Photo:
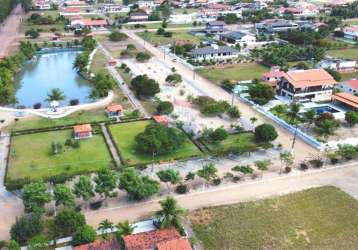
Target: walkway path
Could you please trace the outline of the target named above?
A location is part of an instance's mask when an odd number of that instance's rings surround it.
[[[168,55],[164,55],[163,51],[155,47],[149,43],[145,43],[145,48],[159,60],[170,68],[175,67],[178,73],[188,78],[192,75],[191,85],[200,90],[203,94],[208,95],[218,100],[225,100],[231,103],[232,97],[229,93],[213,83],[197,74],[192,70],[180,63],[172,61],[172,58]],[[241,101],[235,100],[235,104],[239,109],[242,115],[242,119],[244,124],[250,123],[250,117],[258,117],[258,124],[263,123],[269,123],[275,126],[276,129],[279,134],[277,141],[282,144],[284,148],[289,149],[291,145],[293,136],[290,132],[283,128],[266,117],[260,114],[251,107]],[[318,151],[298,138],[296,142],[294,152],[296,159],[302,160],[308,157],[311,157],[319,153]],[[123,29],[123,31],[133,40],[140,44],[144,44],[144,40],[132,31]]]
[[[265,179],[254,182],[219,187],[215,189],[209,189],[199,192],[192,193],[185,195],[174,195],[181,206],[190,210],[205,207],[229,204],[277,196],[290,193],[295,192],[314,187],[329,185],[333,185],[339,188],[358,199],[358,163],[351,163],[343,166],[310,172],[285,175],[275,178],[269,179]],[[136,203],[113,208],[104,209],[97,211],[92,211],[85,214],[88,223],[96,227],[102,220],[107,219],[115,223],[125,220],[135,221],[151,214],[155,211],[159,209],[159,199],[149,201]]]
[[[100,123],[103,134],[108,146],[112,156],[115,162],[117,167],[120,167],[121,165],[121,160],[111,138],[107,129],[107,128],[104,123]]]

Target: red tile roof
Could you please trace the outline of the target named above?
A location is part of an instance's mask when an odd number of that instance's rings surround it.
[[[192,250],[192,248],[187,238],[182,237],[182,238],[175,239],[158,243],[157,246],[157,250]]]
[[[69,8],[64,8],[63,11],[67,13],[74,13],[81,12],[81,9],[80,8],[68,7]]]
[[[92,128],[90,124],[84,124],[80,125],[77,125],[73,127],[75,133],[90,132],[92,131]]]
[[[332,98],[335,100],[337,100],[346,104],[352,107],[357,108],[358,108],[358,97],[345,92],[342,92],[334,94]]]
[[[171,228],[169,229],[163,229],[150,231],[137,234],[129,235],[123,237],[124,245],[126,250],[149,250],[154,249],[157,245],[159,243],[170,240],[181,238],[180,234],[178,232],[175,228]]]
[[[274,70],[267,72],[262,75],[266,78],[270,78],[277,77],[275,78],[282,77],[284,72],[280,70]]]
[[[155,115],[157,116],[153,116],[154,121],[158,122],[156,123],[167,124],[169,120],[167,115]]]
[[[358,89],[358,79],[350,79],[352,80],[347,80],[346,83],[347,84],[351,87],[355,89]]]
[[[73,250],[119,250],[121,249],[119,246],[118,242],[114,239],[110,240],[100,240],[93,243],[87,244],[82,245],[73,247]]]
[[[283,77],[296,88],[301,88],[314,86],[327,85],[333,85],[337,83],[334,79],[328,72],[323,69],[311,69],[309,70],[298,70],[290,71],[286,73],[283,73]]]
[[[108,106],[106,109],[107,112],[116,112],[120,111],[119,112],[123,111],[123,107],[119,104],[115,104]]]

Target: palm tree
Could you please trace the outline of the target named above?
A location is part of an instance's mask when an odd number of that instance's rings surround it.
[[[287,168],[288,167],[292,165],[293,163],[293,157],[291,153],[286,151],[285,152],[281,152],[280,154],[281,166],[280,171],[280,175],[282,172],[282,168],[284,162]]]
[[[161,210],[160,210],[156,212],[156,216],[160,222],[160,228],[164,228],[175,227],[180,230],[181,228],[182,230],[181,219],[182,215],[184,214],[184,210],[178,206],[177,202],[173,197],[167,196],[165,199],[159,202],[161,206]]]
[[[112,231],[113,227],[114,229],[114,224],[110,221],[108,219],[104,219],[106,220],[101,221],[99,225],[98,230],[101,230],[102,231],[102,235],[104,239],[107,239],[109,234],[109,231]]]
[[[116,226],[118,230],[118,234],[121,236],[129,235],[132,234],[136,226],[131,225],[128,221],[129,220],[127,220],[123,222],[119,222]]]
[[[54,101],[61,101],[65,99],[65,94],[64,96],[63,90],[62,92],[59,88],[55,88],[51,90],[50,93],[47,94],[47,99],[45,100],[49,102]]]
[[[254,125],[257,121],[258,119],[256,117],[252,117],[251,116],[250,121],[252,125],[254,131]]]
[[[290,117],[290,123],[295,125],[295,130],[293,139],[291,147],[291,151],[293,151],[297,135],[298,123],[299,114],[301,106],[301,104],[299,103],[293,103],[290,105],[290,109],[287,115]]]

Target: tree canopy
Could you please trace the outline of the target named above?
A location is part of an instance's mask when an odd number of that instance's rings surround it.
[[[263,105],[267,103],[274,98],[275,94],[275,93],[272,87],[266,84],[263,84],[260,83],[256,84],[250,85],[249,89],[249,93],[252,100],[256,103],[260,105]]]
[[[257,141],[267,143],[265,142],[270,142],[274,140],[278,137],[278,135],[275,128],[270,124],[264,124],[257,126],[255,129],[255,137]]]
[[[160,91],[159,85],[155,80],[150,78],[146,75],[139,75],[132,79],[131,84],[132,87],[138,96],[152,97]]]
[[[26,184],[23,189],[22,199],[24,204],[25,210],[31,212],[41,210],[43,210],[45,204],[51,201],[51,197],[50,193],[47,192],[47,187],[45,183],[40,181],[37,182],[33,182],[29,184]]]

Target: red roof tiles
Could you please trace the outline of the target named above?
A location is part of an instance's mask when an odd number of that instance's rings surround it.
[[[158,243],[157,246],[157,250],[192,250],[192,248],[187,238],[182,238],[184,237],[176,239],[175,239]]]
[[[92,130],[92,128],[90,124],[83,124],[81,125],[77,125],[73,127],[75,133],[91,132]]]
[[[283,77],[296,88],[301,88],[314,86],[327,85],[333,85],[337,83],[334,79],[328,72],[323,69],[311,69],[309,70],[300,70],[290,71],[286,73],[283,73]]]
[[[115,104],[108,106],[106,109],[107,112],[119,112],[123,111],[123,107],[119,104]]]
[[[102,241],[97,241],[93,243],[87,244],[82,245],[73,247],[73,250],[119,250],[121,249],[119,246],[118,242],[114,239],[110,240]]]
[[[164,125],[168,124],[169,120],[168,116],[166,115],[155,115],[157,116],[153,116],[154,121],[158,122],[156,123],[164,124]]]
[[[345,92],[342,92],[334,94],[332,98],[335,100],[337,100],[346,104],[354,108],[358,108],[358,97]]]
[[[358,79],[352,79],[345,82],[351,87],[355,89],[358,89]]]

